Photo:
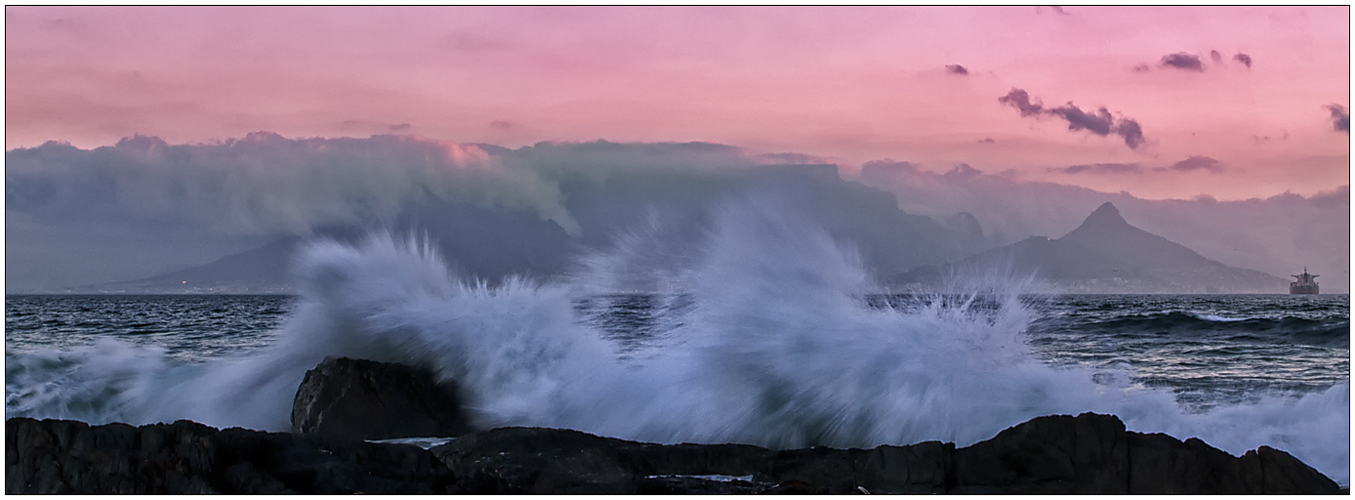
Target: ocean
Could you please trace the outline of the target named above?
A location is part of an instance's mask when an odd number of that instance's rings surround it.
[[[458,279],[428,246],[376,236],[354,247],[323,241],[306,247],[296,269],[300,293],[294,296],[6,296],[6,415],[139,424],[186,419],[216,426],[288,431],[292,399],[304,372],[330,354],[427,366],[459,383],[480,426],[522,425],[571,428],[612,437],[655,442],[735,442],[785,448],[810,446],[861,447],[939,440],[966,446],[1038,415],[1090,412],[1117,414],[1131,430],[1197,438],[1236,455],[1264,444],[1288,451],[1342,484],[1349,485],[1349,295],[1066,295],[1031,292],[1030,281],[999,276],[958,282],[951,293],[890,295],[874,285],[854,257],[829,239],[775,226],[723,232],[676,267],[638,266],[634,248],[594,256],[583,272],[549,284],[514,278],[494,285]],[[616,293],[618,283],[649,288],[644,292]]]

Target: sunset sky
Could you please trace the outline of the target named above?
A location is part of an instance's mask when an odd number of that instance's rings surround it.
[[[964,164],[990,174],[1076,185],[1156,199],[1209,195],[1222,200],[1328,191],[1349,183],[1349,7],[834,7],[406,7],[6,7],[6,149],[33,147],[54,139],[83,148],[111,145],[132,134],[155,135],[173,144],[221,141],[267,130],[292,138],[415,134],[434,140],[519,147],[543,141],[717,142],[769,153],[802,153],[837,163],[849,174],[865,162],[889,158],[940,173]]]

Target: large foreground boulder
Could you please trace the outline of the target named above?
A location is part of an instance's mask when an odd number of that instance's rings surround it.
[[[470,431],[469,421],[454,383],[437,383],[433,374],[427,370],[398,364],[346,358],[329,357],[313,369],[307,371],[295,397],[291,416],[292,432],[359,439],[381,439],[415,437],[447,437],[458,436]]]

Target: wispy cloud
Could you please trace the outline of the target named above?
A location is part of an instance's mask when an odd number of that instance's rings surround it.
[[[964,66],[956,64],[945,65],[945,67],[948,73],[953,74],[964,75],[968,75],[969,71]]]
[[[1232,58],[1235,60],[1245,65],[1249,70],[1252,65],[1252,58],[1248,55],[1244,53],[1238,53]]]
[[[1080,174],[1103,175],[1134,173],[1140,173],[1145,170],[1142,166],[1136,163],[1096,163],[1094,164],[1082,164],[1065,167],[1053,167],[1046,169],[1051,172],[1057,172],[1069,174]]]
[[[1178,171],[1185,172],[1203,170],[1212,173],[1221,173],[1224,169],[1220,162],[1216,159],[1204,156],[1191,156],[1168,167],[1161,167],[1154,170],[1159,171]]]
[[[1136,149],[1145,144],[1146,140],[1143,135],[1142,128],[1135,120],[1127,118],[1115,119],[1106,107],[1102,106],[1091,112],[1085,111],[1071,103],[1059,107],[1045,108],[1040,102],[1033,102],[1028,93],[1020,88],[1014,88],[1007,94],[997,99],[1000,103],[1009,105],[1018,110],[1023,117],[1048,115],[1060,117],[1068,122],[1070,131],[1088,131],[1100,136],[1107,136],[1113,134],[1120,136],[1131,149]]]
[[[1192,156],[1168,166],[1157,167],[1149,169],[1138,163],[1106,163],[1080,164],[1063,167],[1052,167],[1045,169],[1050,172],[1069,174],[1104,175],[1135,174],[1150,172],[1180,172],[1205,171],[1212,173],[1219,173],[1225,170],[1221,163],[1216,159],[1204,156]]]

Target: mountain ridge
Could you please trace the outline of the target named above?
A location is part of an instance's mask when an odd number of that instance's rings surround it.
[[[1097,208],[1076,228],[1057,239],[1037,236],[938,266],[923,266],[895,276],[887,281],[891,285],[912,288],[936,287],[943,277],[957,274],[1006,270],[1019,274],[1029,274],[1052,283],[1064,291],[1082,293],[1284,293],[1286,280],[1259,271],[1229,266],[1207,258],[1184,246],[1131,225],[1111,202],[1105,202]]]

